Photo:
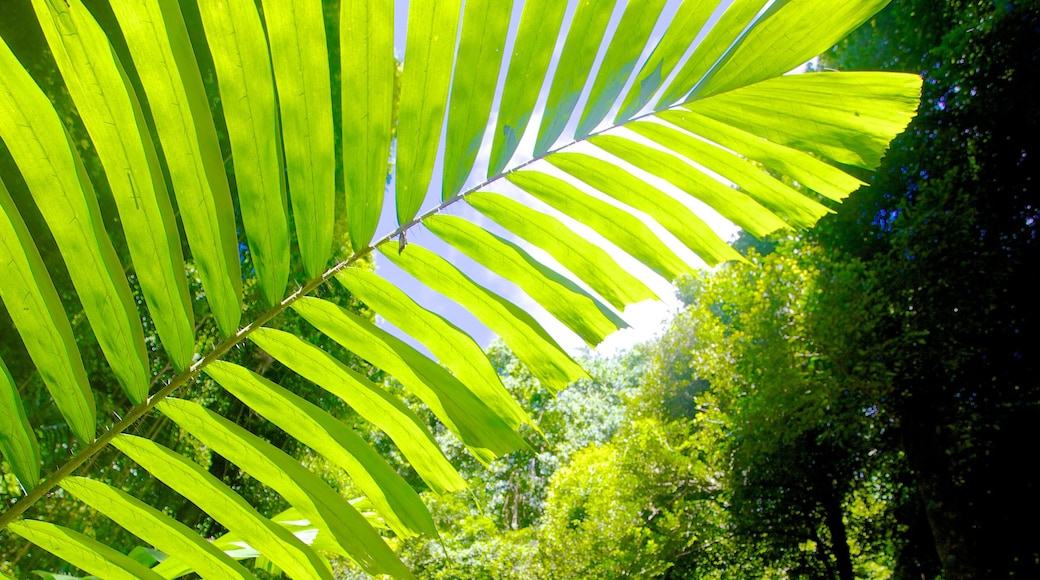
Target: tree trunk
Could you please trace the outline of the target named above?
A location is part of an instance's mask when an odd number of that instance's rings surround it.
[[[824,488],[829,490],[824,495],[822,502],[825,514],[825,521],[831,540],[832,552],[836,562],[839,580],[851,580],[855,579],[848,542],[846,528],[843,517],[843,510],[841,504],[841,499],[836,492],[833,478],[829,481],[824,483]]]
[[[943,577],[947,580],[963,580],[977,578],[978,574],[974,543],[969,532],[972,518],[969,509],[958,499],[961,495],[955,487],[942,435],[942,426],[935,416],[935,404],[922,403],[928,410],[920,409],[921,404],[915,404],[912,396],[902,417],[902,430],[903,446],[907,461],[915,477],[917,491],[922,501],[935,543],[935,548],[943,569]]]

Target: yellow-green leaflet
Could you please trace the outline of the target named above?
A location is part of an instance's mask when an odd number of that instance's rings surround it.
[[[697,162],[706,169],[732,182],[749,196],[795,227],[804,228],[812,225],[831,210],[764,172],[753,163],[729,151],[663,124],[646,122],[635,122],[628,126],[633,132]]]
[[[4,264],[4,274],[0,282],[0,297],[45,385],[72,431],[81,441],[88,442],[94,440],[96,415],[95,403],[71,327],[53,283],[42,259],[4,183],[0,179],[0,264]],[[17,408],[4,405],[11,417],[9,425],[17,430]],[[10,391],[20,406],[20,396],[15,388]],[[39,456],[31,472],[35,474],[39,473]],[[31,429],[23,436],[33,436]]]
[[[481,401],[512,429],[517,429],[523,424],[533,424],[526,413],[506,390],[494,368],[478,344],[460,329],[439,315],[421,307],[402,291],[373,272],[356,269],[345,269],[336,275],[336,279],[355,296],[375,310],[389,322],[405,330],[411,336],[423,344]],[[516,447],[523,443],[516,437]]]
[[[762,22],[754,19],[767,6],[763,15],[768,15],[789,0],[776,0],[771,3],[766,0],[734,0],[713,25],[676,74],[670,85],[666,89],[657,108],[664,108],[679,100],[690,92],[716,65],[725,54],[734,50],[734,44],[740,41],[751,29],[752,22]]]
[[[284,527],[275,524],[255,511],[244,499],[197,464],[167,448],[146,439],[124,434],[113,439],[112,444],[161,481],[196,505],[228,529],[250,539],[250,545],[272,560],[291,577],[332,579],[331,570],[327,561],[298,539]]]
[[[277,360],[305,378],[342,399],[364,418],[383,431],[391,438],[418,473],[437,493],[462,490],[466,487],[465,482],[444,456],[422,421],[400,401],[390,395],[384,390],[317,347],[291,334],[273,329],[259,328],[250,335],[250,340]]]
[[[694,94],[700,98],[749,85],[784,74],[827,50],[874,15],[891,0],[862,0],[850,2],[835,2],[827,0],[788,0],[783,2],[775,2],[769,8],[769,14],[748,33],[735,49],[725,56],[719,67],[708,74],[707,78],[699,83]]]
[[[321,0],[263,0],[263,8],[277,90],[286,169],[300,255],[307,277],[316,278],[322,273],[331,254],[335,211],[335,152],[329,62]]]
[[[714,232],[711,227],[680,201],[654,187],[631,173],[611,162],[586,154],[561,152],[548,157],[547,161],[567,173],[615,199],[647,214],[706,262],[710,267],[726,261],[743,259],[740,254]]]
[[[120,385],[134,404],[143,401],[147,395],[149,375],[141,322],[126,278],[104,226],[95,194],[86,172],[66,130],[49,100],[13,55],[5,42],[0,41],[0,125],[0,136],[8,148],[57,244],[92,328]],[[93,433],[93,417],[89,428],[76,431],[79,436]]]
[[[409,2],[408,26],[400,101],[399,126],[409,128],[400,132],[397,139],[396,208],[398,223],[404,225],[413,219],[424,201],[431,179],[449,93],[461,4],[461,0],[413,0]]]
[[[682,190],[709,205],[720,214],[756,237],[763,237],[778,230],[790,227],[785,222],[750,197],[736,189],[728,186],[700,171],[675,154],[658,150],[626,138],[610,135],[598,135],[588,139],[591,143],[651,174],[666,180]]]
[[[693,271],[693,267],[687,264],[679,257],[637,217],[628,212],[593,197],[559,178],[535,171],[512,172],[506,179],[528,193],[567,215],[571,215],[670,281],[682,275]]]
[[[256,412],[276,425],[347,472],[398,537],[407,537],[416,533],[436,534],[432,518],[416,492],[362,439],[352,430],[323,410],[259,375],[239,366],[222,361],[216,361],[204,371],[224,388]]]
[[[145,92],[165,158],[185,233],[210,306],[221,332],[226,336],[234,333],[240,320],[242,283],[233,208],[222,156],[200,73],[177,2],[173,0],[112,0],[111,5],[120,25]]]
[[[294,304],[294,308],[304,319],[345,348],[393,376],[427,405],[434,414],[450,430],[482,461],[486,463],[523,445],[522,441],[513,429],[466,386],[445,369],[408,345],[372,324],[329,302],[311,298],[304,298]]]
[[[100,482],[81,477],[68,477],[60,485],[68,492],[157,549],[167,554],[177,554],[182,558],[191,561],[194,568],[204,579],[251,579],[255,577],[208,541],[186,526],[124,492]]]
[[[620,266],[605,250],[576,233],[555,217],[530,208],[505,196],[484,191],[480,191],[466,196],[467,203],[509,231],[548,253],[618,310],[622,310],[626,305],[657,298],[656,294],[640,280]],[[547,157],[552,160],[559,154]]]
[[[188,293],[178,229],[156,152],[139,102],[104,32],[84,6],[69,7],[64,2],[32,1],[57,65],[108,176],[108,183],[118,210],[126,241],[146,303],[164,347],[174,365],[181,370],[190,364],[194,347],[194,318]]]
[[[394,0],[356,0],[340,3],[340,26],[342,117],[342,154],[347,204],[346,208],[350,241],[355,251],[365,248],[372,239],[379,220],[390,169],[389,159],[393,118],[394,81],[396,70],[393,41]]]
[[[127,556],[93,539],[73,530],[38,520],[22,520],[10,523],[7,529],[88,573],[110,580],[164,580],[159,575]]]
[[[753,133],[772,142],[813,152],[843,164],[867,168],[876,167],[887,148],[891,138],[903,129],[915,113],[922,80],[918,75],[873,72],[867,73],[824,73],[783,76],[686,104],[684,108]]]
[[[269,518],[272,522],[285,528],[303,543],[318,551],[332,551],[335,543],[326,541],[328,534],[319,535],[316,527],[311,525],[296,508],[289,508]],[[258,558],[256,569],[260,569],[260,558],[267,560],[239,534],[234,532],[228,532],[212,540],[213,546],[222,551],[229,557],[235,560]],[[178,578],[193,571],[193,567],[173,555],[155,566],[151,569],[165,578]],[[369,518],[370,523],[374,525],[380,523]],[[361,502],[351,501],[353,505]]]
[[[306,469],[294,458],[220,415],[195,403],[180,399],[168,398],[157,405],[158,410],[178,424],[183,429],[215,452],[223,456],[256,479],[277,492],[322,532],[330,533],[336,540],[339,554],[351,557],[369,574],[393,574],[400,577],[408,576],[408,571],[382,539],[360,514],[322,479]]]
[[[528,0],[524,5],[517,35],[502,94],[489,163],[488,178],[500,175],[515,152],[528,125],[541,88],[545,79],[568,4],[557,0]]]
[[[534,156],[544,155],[562,134],[577,104],[590,72],[617,0],[580,0],[568,32],[550,90],[534,148]]]
[[[23,489],[30,489],[38,485],[41,460],[40,452],[35,434],[27,418],[17,387],[4,361],[0,358],[0,452],[10,465],[13,472]]]
[[[715,3],[696,0],[686,0],[679,7],[672,21],[648,58],[641,68],[624,100],[615,122],[625,122],[641,110],[661,88],[661,84],[670,74],[688,48],[697,31],[701,30],[716,7]]]
[[[588,377],[587,373],[570,357],[533,317],[514,304],[476,283],[456,267],[433,252],[415,244],[410,244],[403,253],[381,248],[383,256],[429,287],[461,304],[507,343],[516,355],[539,381],[554,391],[561,390],[575,380]]]
[[[252,263],[256,270],[262,296],[268,305],[277,304],[284,295],[290,267],[289,223],[275,87],[266,38],[255,3],[251,0],[200,1],[199,9],[215,68],[232,155],[230,162],[234,169],[235,183]]]
[[[589,135],[608,114],[629,78],[665,5],[665,0],[643,0],[638,2],[629,2],[611,40],[594,82],[585,108],[576,129],[576,138],[583,138]],[[711,5],[707,2],[687,2],[684,4]],[[684,40],[688,43],[692,37],[687,30]]]
[[[448,113],[442,199],[448,199],[462,189],[472,168],[487,127],[503,55],[513,0],[466,0],[457,59],[460,65],[456,68],[452,83],[450,104]]]
[[[863,184],[860,180],[804,152],[766,140],[730,125],[693,112],[676,109],[657,114],[659,118],[685,130],[703,137],[739,154],[753,160],[778,173],[786,175],[812,190],[832,200],[839,201]]]
[[[567,278],[541,264],[520,247],[461,218],[439,214],[428,219],[423,223],[432,232],[443,240],[490,270],[513,282],[550,313],[592,346],[599,344],[604,338],[616,330],[629,326],[618,315]]]

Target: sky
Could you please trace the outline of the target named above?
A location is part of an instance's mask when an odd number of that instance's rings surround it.
[[[602,354],[610,354],[655,337],[679,304],[669,283],[583,225],[556,212],[506,182],[486,188],[522,200],[539,210],[553,214],[610,252],[620,264],[643,280],[662,300],[630,305],[621,315],[631,326],[610,336],[595,349]],[[558,322],[513,284],[492,274],[420,227],[409,230],[408,243],[422,245],[442,255],[478,283],[510,300],[534,316],[567,351],[576,352],[586,346],[582,340]],[[441,314],[471,335],[484,348],[495,336],[462,307],[420,284],[377,254],[376,267],[379,274],[408,292],[412,298],[425,307]],[[691,206],[727,240],[736,235],[736,227],[712,210],[669,184],[629,166],[631,171]],[[496,233],[521,244],[537,258],[557,270],[563,269],[547,254],[518,240],[461,202],[445,210],[447,214],[463,216]],[[407,0],[395,0],[395,45],[398,58],[403,54],[406,62]],[[487,167],[493,126],[489,128],[467,187],[475,186]],[[667,232],[653,224],[652,228],[688,263],[702,267],[704,263]],[[377,235],[381,236],[396,229],[391,182]],[[534,131],[527,132],[510,166],[529,160],[534,141]],[[514,4],[509,35],[503,54],[511,54],[523,2],[518,0]],[[670,0],[652,37],[658,38],[680,2]],[[537,128],[540,120],[537,113],[544,105],[549,86],[548,81],[544,86],[529,127]],[[583,142],[568,150],[590,153],[607,159],[611,155]],[[384,320],[379,324],[428,354],[426,349]],[[613,33],[624,9],[625,2],[619,2],[607,30],[608,39]],[[431,191],[422,211],[434,207],[439,201],[439,191]],[[543,162],[531,168],[565,177],[563,173]],[[439,183],[443,165],[440,154],[434,169],[434,188]],[[562,43],[558,43],[547,77],[552,78]],[[577,4],[572,0],[564,21],[569,22]],[[605,51],[603,46],[593,67],[594,76]],[[574,133],[573,124],[564,131],[561,143]],[[491,113],[492,124],[497,116],[497,101]],[[636,140],[643,139],[622,130],[621,134]],[[605,201],[618,205],[610,197],[596,195]],[[709,28],[717,18],[718,11],[705,27]],[[582,108],[586,97],[584,93],[577,106]],[[503,82],[500,74],[499,93]]]

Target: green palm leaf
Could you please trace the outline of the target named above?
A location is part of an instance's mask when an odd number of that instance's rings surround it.
[[[653,297],[643,276],[674,277],[695,267],[681,257],[688,248],[710,265],[740,258],[708,224],[718,215],[757,236],[810,226],[860,183],[843,166],[873,167],[914,114],[921,80],[913,76],[876,73],[783,74],[827,48],[885,4],[813,0],[710,2],[576,2],[569,19],[566,3],[531,0],[513,23],[509,7],[491,2],[411,1],[397,121],[394,117],[393,11],[390,2],[343,2],[335,15],[318,2],[200,2],[198,12],[172,0],[111,0],[111,10],[92,13],[78,0],[33,0],[33,7],[75,109],[69,111],[52,80],[32,76],[6,41],[0,38],[0,136],[17,170],[0,181],[0,295],[23,346],[77,443],[71,458],[51,459],[36,443],[43,414],[5,366],[0,374],[0,451],[27,494],[0,515],[0,526],[101,577],[198,574],[248,577],[239,560],[255,558],[297,578],[330,577],[329,557],[346,556],[370,572],[407,577],[387,538],[436,533],[416,493],[375,450],[316,399],[344,404],[386,436],[423,481],[437,493],[465,487],[432,434],[443,426],[485,463],[522,446],[533,422],[509,395],[487,357],[458,323],[427,310],[365,265],[374,251],[468,311],[505,339],[537,378],[554,391],[585,375],[542,324],[502,290],[485,287],[436,250],[407,245],[406,235],[421,227],[525,294],[591,346],[623,326],[625,306]],[[151,570],[78,532],[22,516],[57,486],[171,556]],[[105,464],[113,447],[134,461],[140,476],[160,481],[229,531],[213,542],[124,491]],[[292,506],[290,513],[261,513],[192,457],[161,445],[175,428]],[[342,467],[375,512],[364,516],[294,458],[252,432],[261,420],[278,426],[280,435]],[[430,350],[428,356],[332,300],[319,299],[330,280]],[[441,423],[431,428],[397,394],[354,369],[360,361],[393,377]],[[83,357],[70,322],[83,318],[106,361]],[[399,227],[373,242],[386,196],[394,202]],[[84,359],[115,377],[124,394],[87,381]],[[258,418],[236,425],[222,409],[234,402]],[[616,259],[625,253],[644,264],[647,272],[626,272]],[[220,360],[241,351],[262,362],[251,368]],[[97,432],[95,403],[117,418]],[[302,381],[317,385],[311,400],[287,388]],[[192,391],[204,372],[223,390]],[[277,329],[306,324],[312,340]],[[609,250],[584,237],[587,230],[612,243]],[[207,392],[195,402],[168,397]],[[109,198],[119,218],[105,218]],[[190,294],[195,272],[202,287]]]

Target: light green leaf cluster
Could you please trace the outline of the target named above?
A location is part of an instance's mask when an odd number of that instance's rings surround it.
[[[390,535],[433,534],[428,514],[370,446],[337,419],[251,369],[220,362],[227,353],[250,342],[283,368],[327,390],[388,436],[430,488],[442,493],[465,487],[426,423],[394,394],[311,342],[265,326],[299,314],[326,339],[397,379],[482,463],[528,446],[520,430],[535,423],[511,396],[477,343],[454,322],[424,308],[381,276],[357,266],[375,250],[463,307],[509,342],[538,379],[554,391],[586,374],[516,299],[491,291],[433,252],[408,245],[406,235],[422,225],[448,245],[517,287],[591,346],[625,325],[624,307],[652,296],[644,276],[672,278],[692,269],[657,224],[710,265],[738,258],[695,212],[693,198],[755,235],[809,226],[859,183],[831,162],[871,168],[914,113],[920,81],[914,76],[868,73],[779,76],[825,49],[877,11],[885,2],[790,1],[684,2],[672,14],[663,1],[639,3],[581,0],[567,19],[568,3],[531,0],[514,24],[509,3],[420,0],[410,2],[398,117],[394,120],[393,8],[389,1],[342,2],[330,24],[319,0],[199,2],[200,30],[189,30],[188,6],[174,0],[112,0],[104,18],[79,1],[33,0],[32,7],[79,118],[65,120],[7,42],[0,38],[0,136],[18,171],[0,186],[0,294],[19,337],[74,437],[72,457],[52,466],[36,450],[36,429],[14,377],[0,375],[0,448],[27,494],[0,515],[0,526],[101,577],[153,577],[156,572],[61,525],[20,518],[57,485],[154,546],[176,551],[158,568],[171,578],[190,565],[202,576],[244,575],[226,557],[192,558],[201,543],[170,517],[103,486],[100,472],[85,471],[93,484],[69,478],[113,446],[138,464],[141,476],[162,481],[246,543],[213,543],[233,558],[256,557],[295,578],[331,577],[330,557],[346,556],[372,574],[410,575],[391,549]],[[169,398],[205,372],[251,411],[348,471],[390,532],[370,522],[295,459],[200,403]],[[153,441],[126,434],[141,418],[161,416],[286,501],[304,523],[296,527],[258,511],[201,465]],[[126,398],[103,430],[70,323],[78,304]],[[316,295],[333,278],[372,310],[429,348],[430,357]],[[74,288],[64,305],[41,255],[54,242]],[[583,224],[647,268],[633,273],[568,224]],[[399,227],[373,242],[385,196],[394,202]],[[498,226],[444,212],[468,200]],[[224,340],[202,342],[194,321],[212,317]],[[97,192],[110,192],[120,218],[105,222]],[[698,45],[696,32],[716,10],[722,17]],[[203,291],[190,297],[185,271],[197,271]],[[783,172],[816,191],[802,193],[771,172]],[[170,360],[170,374],[152,376],[154,358]],[[66,123],[85,126],[87,138],[74,143]],[[130,523],[129,512],[156,520],[147,530]],[[130,256],[118,257],[113,240],[125,239]],[[342,217],[349,237],[337,240],[333,229]],[[331,58],[327,38],[338,38],[340,59]],[[26,213],[42,216],[41,226],[26,227]],[[293,268],[305,276],[287,295]],[[130,282],[139,283],[144,304],[135,303]],[[512,55],[504,54],[510,29],[516,29]],[[486,174],[480,150],[491,143]],[[428,199],[441,204],[420,215]],[[547,265],[540,250],[563,266]]]

